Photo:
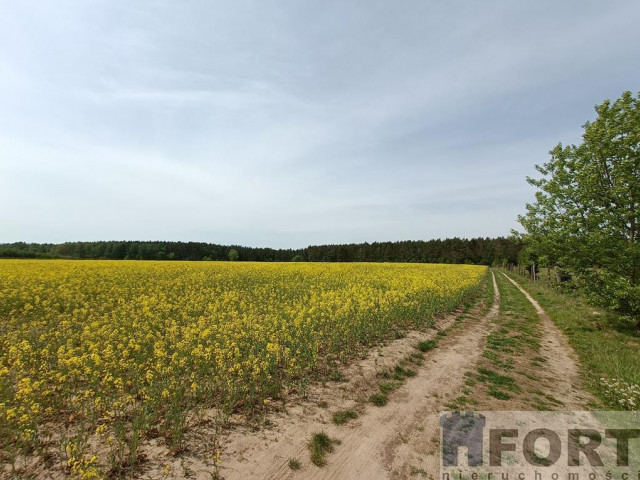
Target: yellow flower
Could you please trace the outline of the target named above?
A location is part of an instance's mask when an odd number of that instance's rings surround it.
[[[124,418],[135,419],[142,403],[152,419],[170,410],[180,417],[176,425],[186,424],[187,406],[202,397],[210,406],[230,410],[241,405],[251,408],[269,403],[279,387],[305,381],[321,363],[348,360],[364,346],[387,337],[391,332],[423,326],[435,313],[453,309],[480,284],[487,268],[467,265],[275,263],[3,260],[0,264],[0,303],[3,307],[3,333],[0,344],[0,418],[16,438],[50,434],[45,427],[63,404],[70,408],[69,419],[79,429],[91,419],[101,419],[94,432],[112,446],[115,441],[112,422]],[[99,478],[98,461],[88,445],[84,450],[70,448],[67,457],[77,479]]]

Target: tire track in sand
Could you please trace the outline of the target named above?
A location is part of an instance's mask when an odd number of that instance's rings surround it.
[[[553,385],[553,396],[563,402],[565,410],[583,410],[590,401],[594,401],[593,397],[582,389],[578,358],[562,332],[551,319],[547,313],[533,297],[517,282],[507,275],[501,272],[528,300],[536,310],[542,322],[543,334],[540,343],[540,353],[547,360],[543,376],[548,380],[548,385]]]

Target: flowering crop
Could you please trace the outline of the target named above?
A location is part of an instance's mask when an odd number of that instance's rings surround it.
[[[37,451],[47,445],[46,434],[52,425],[76,426],[74,437],[59,439],[67,445],[60,456],[72,476],[96,478],[100,461],[112,470],[135,461],[137,448],[147,432],[153,429],[165,437],[169,445],[179,450],[189,411],[199,406],[219,408],[223,411],[254,408],[279,395],[283,386],[294,388],[304,383],[330,361],[345,360],[358,350],[396,330],[422,326],[438,312],[452,309],[479,284],[486,267],[412,264],[351,264],[273,263],[2,260],[0,264],[0,445],[3,451]],[[89,432],[110,450],[108,461],[95,457],[83,432]]]

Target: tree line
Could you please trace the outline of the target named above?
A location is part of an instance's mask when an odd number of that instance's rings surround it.
[[[23,242],[0,244],[0,258],[56,258],[134,260],[162,260],[211,261],[229,260],[229,255],[232,250],[237,251],[239,260],[250,261],[290,261],[297,255],[301,255],[305,250],[261,248],[246,247],[234,245],[228,246],[202,242],[130,241],[97,241],[95,242],[68,242],[57,244],[24,243]]]
[[[516,262],[521,246],[521,242],[513,238],[480,238],[464,239],[460,238],[440,239],[425,241],[407,241],[333,245],[309,246],[306,250],[306,257],[307,261],[334,262],[393,262],[416,263],[441,263],[464,264],[498,265]]]
[[[565,286],[581,292],[596,304],[619,311],[635,318],[640,329],[640,92],[635,96],[628,91],[615,101],[606,100],[595,108],[598,115],[595,121],[585,123],[582,144],[565,146],[559,144],[550,151],[550,161],[536,167],[541,177],[527,179],[537,190],[535,202],[527,205],[525,214],[518,218],[525,230],[520,234],[525,246],[519,255],[520,265],[527,265],[533,273],[540,267],[552,268],[563,275]]]
[[[310,246],[302,249],[281,249],[246,247],[235,245],[228,246],[201,242],[124,241],[71,242],[57,244],[45,243],[27,243],[23,242],[0,244],[0,258],[57,258],[90,259],[158,260],[217,261],[226,260],[278,262],[299,261],[322,262],[385,262],[475,264],[492,265],[515,263],[521,248],[521,242],[514,238],[500,238],[465,239],[457,238],[421,241],[376,242],[370,243]]]

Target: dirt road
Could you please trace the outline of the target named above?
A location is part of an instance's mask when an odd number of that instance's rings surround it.
[[[544,367],[517,361],[513,374],[521,389],[508,400],[498,400],[486,394],[488,387],[482,384],[478,367],[488,360],[483,355],[488,335],[517,318],[526,325],[522,312],[501,311],[500,290],[508,289],[509,296],[520,295],[505,281],[497,282],[495,274],[491,272],[494,295],[489,309],[478,306],[467,314],[455,313],[439,321],[437,328],[441,331],[411,332],[404,338],[371,350],[367,357],[343,370],[347,382],[312,385],[306,398],[289,403],[283,411],[267,414],[260,427],[237,426],[224,434],[219,440],[223,448],[218,469],[218,477],[226,480],[247,479],[333,479],[357,480],[400,479],[437,477],[439,469],[439,412],[461,405],[469,409],[519,410],[533,408],[528,401],[535,395],[552,398],[555,403],[550,408],[568,410],[585,408],[591,397],[581,389],[577,360],[563,335],[536,301],[515,281],[503,274],[534,306],[540,318],[536,331],[539,348],[529,356],[541,355]],[[370,393],[377,390],[381,372],[409,358],[419,341],[438,337],[438,348],[426,353],[419,366],[412,365],[417,374],[391,393],[387,406],[376,407],[366,401]],[[169,473],[161,476],[165,479],[193,478],[210,480],[212,476],[211,461],[203,455],[190,455],[172,463]],[[324,432],[338,442],[323,468],[311,464],[308,445],[314,433]],[[359,417],[344,425],[335,425],[331,420],[336,410],[357,410]],[[160,478],[155,471],[147,471],[146,478]],[[292,470],[291,460],[300,467]]]
[[[541,355],[547,359],[544,377],[553,387],[555,394],[564,404],[566,410],[577,410],[585,407],[594,398],[581,388],[581,383],[577,356],[568,343],[567,339],[536,300],[519,284],[507,275],[500,273],[506,278],[526,297],[536,310],[543,324],[543,336],[541,340]]]
[[[423,469],[425,454],[434,453],[432,437],[438,435],[439,412],[447,398],[455,397],[463,386],[465,372],[474,366],[482,351],[482,343],[487,333],[489,321],[499,313],[499,293],[494,276],[494,301],[489,313],[482,317],[468,319],[462,332],[443,341],[417,372],[417,376],[391,395],[387,406],[380,408],[370,406],[360,420],[346,427],[323,422],[323,418],[301,417],[282,425],[275,437],[265,439],[257,445],[247,445],[246,438],[231,438],[227,448],[228,453],[244,452],[241,456],[236,455],[223,459],[221,474],[227,480],[252,478],[271,479],[295,478],[316,479],[377,479],[410,476],[412,461]],[[321,430],[342,442],[329,458],[326,467],[319,468],[311,464],[306,443],[313,433]],[[289,466],[289,459],[298,459],[302,465],[301,472],[292,471]],[[424,450],[431,445],[430,451]]]

